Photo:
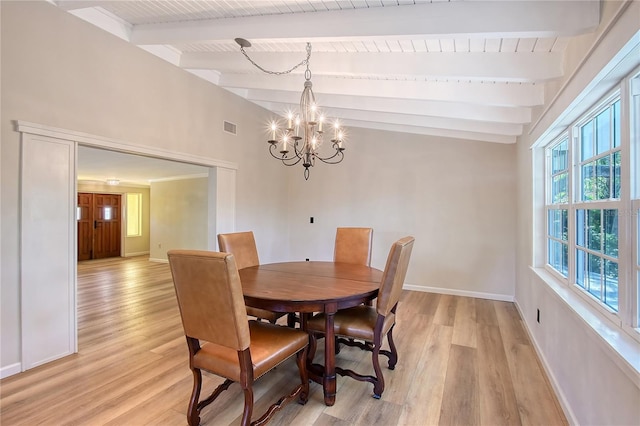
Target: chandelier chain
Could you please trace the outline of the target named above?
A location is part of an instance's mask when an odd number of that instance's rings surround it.
[[[298,68],[303,65],[306,65],[307,69],[307,72],[309,72],[309,78],[310,80],[309,62],[311,54],[311,44],[307,42],[306,48],[307,54],[306,58],[296,65],[289,69],[284,71],[274,71],[268,70],[262,67],[249,57],[245,50],[243,46],[240,47],[241,52],[246,58],[250,62],[257,68],[265,73],[275,75],[281,75],[290,73]]]

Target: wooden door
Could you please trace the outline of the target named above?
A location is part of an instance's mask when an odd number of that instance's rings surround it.
[[[95,259],[120,256],[121,244],[120,234],[121,230],[121,194],[102,194],[78,193],[78,208],[79,212],[78,225],[78,260]]]
[[[93,212],[93,194],[83,193],[78,193],[77,207],[78,237],[78,261],[87,260],[92,259],[93,247],[93,229],[94,225]]]

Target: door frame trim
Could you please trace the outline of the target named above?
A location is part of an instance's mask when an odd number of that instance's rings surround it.
[[[70,160],[70,184],[73,190],[66,202],[70,205],[77,205],[77,149],[78,145],[94,147],[120,152],[194,164],[210,168],[210,183],[216,182],[216,188],[209,188],[214,194],[219,192],[219,186],[225,184],[234,186],[226,189],[227,197],[223,200],[232,204],[214,207],[215,211],[209,232],[214,232],[221,217],[224,222],[233,224],[235,220],[235,173],[238,168],[237,163],[146,146],[65,129],[19,120],[14,121],[15,130],[21,133],[21,138],[33,136],[44,136],[59,139],[67,142],[74,143]],[[73,301],[72,306],[67,314],[72,318],[70,342],[72,352],[78,352],[77,307],[77,270],[75,269],[77,248],[77,231],[76,226],[71,226],[73,230],[73,237],[68,252],[68,260],[73,266],[73,276],[69,279],[68,288]],[[224,175],[228,175],[232,177],[221,182],[212,181],[211,171],[216,171],[216,175],[224,171]],[[21,356],[20,369],[23,371],[36,365],[25,365],[24,352]],[[21,340],[25,339],[25,329],[20,325]],[[20,274],[22,275],[25,266],[20,258]],[[69,354],[60,354],[60,356],[42,361],[47,362]],[[71,214],[71,222],[75,225],[75,214]],[[20,239],[24,237],[22,228]]]
[[[154,147],[139,145],[119,140],[93,135],[87,133],[75,131],[43,125],[21,120],[16,120],[16,130],[23,133],[28,133],[36,135],[46,136],[73,141],[85,146],[97,147],[130,154],[141,155],[157,158],[184,162],[207,167],[218,167],[235,170],[239,169],[237,163],[233,162],[188,154],[178,152]]]

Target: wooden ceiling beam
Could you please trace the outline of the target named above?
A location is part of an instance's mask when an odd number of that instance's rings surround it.
[[[406,39],[419,37],[430,38],[454,37],[517,38],[571,36],[593,31],[598,25],[600,17],[600,4],[595,1],[475,1],[423,3],[386,8],[382,7],[324,11],[305,13],[292,13],[154,24],[135,25],[130,40],[136,44],[173,44],[225,40],[241,37],[251,41],[268,39],[293,41],[354,40],[378,37],[385,40],[396,38]]]

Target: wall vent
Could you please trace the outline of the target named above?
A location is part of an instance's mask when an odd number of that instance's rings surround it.
[[[235,135],[237,134],[237,128],[236,124],[227,121],[223,121],[223,130],[228,133]]]

